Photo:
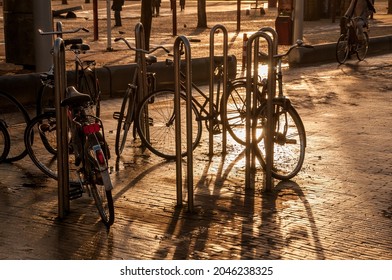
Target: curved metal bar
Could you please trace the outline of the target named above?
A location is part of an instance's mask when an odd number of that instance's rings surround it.
[[[223,92],[221,98],[226,99],[227,93],[228,71],[228,32],[226,28],[222,25],[218,24],[213,27],[210,32],[210,77],[209,92],[210,96],[209,101],[209,154],[211,158],[213,155],[213,132],[214,116],[214,107],[213,109],[214,101],[214,74],[215,66],[214,59],[215,55],[214,51],[215,41],[215,35],[219,29],[223,32],[223,75]],[[221,117],[222,123],[222,154],[226,154],[227,138],[227,132],[226,123],[224,120],[226,116],[226,107],[224,106],[220,110]],[[220,104],[215,104],[218,111]],[[219,92],[216,93],[219,94]],[[216,101],[219,102],[219,100]]]
[[[68,149],[68,140],[67,117],[66,108],[60,106],[61,100],[65,99],[65,94],[67,83],[66,78],[65,55],[65,45],[62,38],[58,37],[54,43],[53,57],[55,78],[54,77],[55,85],[55,93],[56,121],[57,144],[58,174],[58,210],[59,218],[64,218],[66,214],[70,210],[69,195],[69,172]]]
[[[273,143],[272,139],[273,125],[272,121],[273,111],[273,105],[272,101],[276,90],[276,77],[274,67],[274,57],[275,47],[274,42],[270,35],[263,31],[260,31],[249,37],[247,44],[247,65],[246,84],[247,89],[246,108],[252,108],[252,111],[256,110],[256,105],[257,101],[255,96],[252,96],[252,91],[255,95],[257,92],[258,68],[259,38],[263,38],[268,43],[268,59],[269,63],[268,78],[267,114],[267,121],[265,145],[266,147],[266,158],[265,185],[267,190],[271,190],[273,184],[272,175]],[[251,182],[251,175],[254,174],[255,168],[255,156],[257,147],[256,128],[256,115],[248,109],[246,111],[246,170],[245,172],[246,176],[245,181],[246,187],[250,187],[254,185],[254,180]],[[253,46],[254,63],[252,65],[252,57],[251,52]]]
[[[181,50],[183,45],[185,50],[186,78],[185,82],[186,92],[186,116],[187,138],[187,179],[188,201],[188,211],[193,212],[194,205],[193,200],[193,163],[192,132],[192,73],[191,50],[189,40],[184,36],[180,36],[176,38],[173,49],[174,49],[174,66],[175,88],[175,114],[176,122],[175,120],[176,142],[176,171],[177,193],[177,205],[182,205],[182,174],[181,127],[180,91],[181,89],[180,84]]]

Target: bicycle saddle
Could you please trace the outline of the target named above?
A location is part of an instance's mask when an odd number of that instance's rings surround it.
[[[80,44],[72,44],[70,48],[71,50],[75,50],[86,51],[90,50],[90,46],[87,44],[82,43]]]
[[[145,60],[146,58],[146,64],[149,65],[150,65],[157,62],[157,57],[153,55],[146,55]]]
[[[66,106],[75,105],[81,105],[86,104],[86,103],[91,101],[90,95],[81,93],[73,86],[69,86],[71,87],[67,87],[66,92],[66,98],[61,101],[61,105],[62,107]]]

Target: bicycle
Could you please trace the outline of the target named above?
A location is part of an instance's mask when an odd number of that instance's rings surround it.
[[[273,136],[274,155],[273,160],[272,176],[277,179],[284,180],[288,180],[294,177],[301,169],[304,161],[306,144],[306,135],[303,123],[299,115],[287,97],[283,94],[283,84],[282,59],[287,56],[294,48],[301,47],[312,47],[304,45],[302,41],[297,41],[297,43],[291,46],[286,53],[274,55],[275,64],[273,65],[278,84],[278,95],[273,98],[273,125],[274,129]],[[225,103],[227,115],[225,120],[228,131],[238,143],[245,145],[246,141],[245,129],[246,125],[246,99],[247,85],[245,79],[236,83],[228,95]],[[256,87],[251,87],[253,96],[257,99],[257,106],[252,117],[256,122],[256,141],[260,152],[257,157],[262,167],[265,168],[265,129],[267,122],[267,100],[268,80],[259,78]]]
[[[8,163],[17,161],[23,158],[27,155],[27,150],[24,144],[23,138],[23,134],[27,126],[30,121],[30,117],[27,111],[23,105],[14,97],[10,94],[4,91],[0,91],[0,121],[2,124],[2,131],[4,131],[4,145],[9,141],[9,146],[7,153],[3,153],[1,159],[2,162],[8,162]]]
[[[79,91],[90,95],[92,102],[94,105],[94,114],[99,117],[100,114],[100,100],[101,92],[95,68],[96,63],[95,60],[82,60],[79,55],[86,53],[90,48],[88,44],[84,44],[82,38],[75,38],[73,39],[65,39],[64,42],[65,47],[70,46],[68,50],[74,52],[74,85]],[[54,66],[52,65],[49,70],[49,71],[40,75],[41,85],[38,95],[36,107],[37,109],[37,116],[46,110],[50,110],[54,109]],[[59,35],[77,33],[81,31],[85,32],[89,32],[89,30],[85,28],[75,28],[77,29],[64,31],[45,32],[39,29],[38,31],[40,35]]]
[[[82,53],[84,53],[90,49],[89,45],[83,43],[83,39],[77,38],[72,39],[64,39],[64,47],[70,46],[68,50],[74,53],[75,70],[74,71],[75,79],[74,84],[78,90],[87,94],[90,95],[92,102],[92,114],[99,117],[100,113],[100,95],[101,93],[95,67],[95,60],[90,60],[84,61],[78,56]],[[40,75],[41,85],[37,98],[36,109],[36,116],[38,119],[47,117],[40,115],[50,111],[55,111],[54,100],[54,66],[52,65],[49,70],[49,71]],[[53,155],[57,155],[56,143],[57,145],[56,139],[47,139],[46,134],[39,132],[40,140],[48,152],[49,152]],[[42,35],[60,35],[72,33],[76,33],[80,31],[89,32],[86,28],[78,28],[73,30],[65,31],[45,32],[39,29],[38,32]],[[28,154],[33,161],[34,162],[39,161],[36,154],[31,147],[27,151],[33,151]],[[33,136],[31,142],[28,146],[32,146],[34,138]]]
[[[118,158],[122,153],[127,141],[128,133],[133,123],[133,137],[135,140],[138,127],[142,127],[142,131],[145,124],[135,122],[138,105],[142,96],[145,96],[150,94],[156,90],[156,82],[155,73],[143,71],[142,59],[137,58],[136,68],[133,75],[131,83],[128,85],[124,95],[121,107],[120,112],[114,112],[113,118],[118,120],[115,144],[115,151]],[[116,38],[114,42],[123,41],[129,49],[135,51],[137,56],[140,55],[144,55],[146,66],[151,65],[157,62],[157,56],[149,55],[160,49],[164,50],[167,54],[169,51],[165,47],[159,46],[148,51],[132,47],[128,41],[124,38]],[[144,72],[145,72],[146,79],[143,78]],[[144,94],[142,93],[146,90],[148,91]],[[146,86],[142,85],[147,82]]]
[[[368,51],[369,41],[369,34],[368,36],[369,27],[366,23],[363,29],[363,40],[361,41],[358,40],[356,22],[361,18],[357,17],[350,17],[345,19],[342,26],[342,33],[339,38],[336,45],[336,58],[338,63],[341,64],[345,63],[346,61],[351,55],[356,54],[359,61],[363,61],[366,57]]]
[[[67,108],[67,113],[69,128],[69,137],[70,141],[69,150],[75,157],[69,157],[69,165],[71,190],[69,195],[70,199],[75,199],[81,196],[86,191],[93,196],[95,203],[104,224],[108,227],[114,223],[114,210],[112,194],[113,185],[110,178],[108,166],[109,152],[107,144],[105,140],[104,129],[101,119],[94,115],[87,113],[92,102],[90,95],[81,93],[72,86],[67,88],[66,93],[66,98],[61,101],[61,106]],[[32,119],[27,127],[24,135],[24,139],[29,155],[36,166],[42,171],[50,177],[56,179],[58,178],[57,161],[57,154],[53,154],[52,151],[48,151],[42,139],[46,139],[49,143],[51,147],[57,147],[56,116],[56,112],[52,111],[48,111]]]

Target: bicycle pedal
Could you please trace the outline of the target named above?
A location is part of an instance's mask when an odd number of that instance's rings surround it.
[[[120,115],[120,112],[114,112],[113,115],[113,119],[119,119]]]
[[[69,199],[72,200],[82,197],[83,191],[83,189],[81,185],[74,183],[75,184],[71,184],[69,190]]]

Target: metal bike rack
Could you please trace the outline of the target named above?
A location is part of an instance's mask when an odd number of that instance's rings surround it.
[[[253,85],[253,93],[257,92],[258,70],[259,39],[264,38],[268,45],[268,61],[269,65],[268,76],[267,116],[266,139],[265,138],[266,154],[265,186],[267,191],[271,190],[273,185],[272,173],[273,157],[273,126],[272,122],[273,114],[273,103],[272,101],[275,95],[276,87],[276,77],[274,67],[274,58],[277,48],[275,42],[267,32],[271,30],[267,30],[263,31],[259,31],[251,36],[250,37],[247,42],[247,63],[246,86],[247,89],[246,108],[251,108],[256,111],[257,99],[251,95]],[[256,119],[253,117],[255,113],[247,109],[246,116],[246,160],[245,181],[246,187],[250,187],[254,185],[254,183],[251,179],[251,175],[254,174],[255,168],[255,156],[257,147],[256,132]],[[252,49],[254,58],[252,65]]]
[[[227,62],[228,56],[228,33],[226,28],[222,25],[218,24],[213,27],[210,32],[210,75],[209,94],[210,94],[209,103],[209,154],[211,158],[213,155],[213,141],[214,143],[213,134],[213,127],[214,119],[213,121],[214,89],[214,71],[215,67],[214,59],[215,55],[214,50],[215,42],[215,35],[219,29],[223,32],[223,84],[223,89],[222,98],[226,101],[227,92],[228,70]],[[226,154],[227,138],[227,130],[226,125],[224,120],[222,120],[222,154]],[[221,116],[226,116],[226,107],[221,108]],[[217,103],[216,106],[220,106]]]
[[[186,116],[187,138],[187,175],[188,205],[188,211],[192,213],[194,208],[193,199],[193,164],[192,133],[192,77],[191,52],[189,40],[184,36],[180,36],[176,38],[174,45],[174,66],[175,88],[175,102],[174,106],[176,119],[175,124],[175,129],[176,135],[181,135],[181,120],[180,97],[181,88],[180,84],[181,78],[180,76],[181,60],[180,46],[182,43],[185,48],[186,75],[186,79],[185,83],[186,87]],[[177,206],[182,205],[182,164],[181,137],[176,137],[176,174]]]
[[[53,57],[54,65],[55,97],[56,119],[57,146],[58,190],[58,212],[59,218],[64,218],[66,214],[70,210],[69,193],[69,172],[68,149],[68,140],[67,117],[66,108],[60,106],[61,102],[65,97],[67,83],[66,78],[65,55],[65,46],[62,38],[58,37],[54,42],[54,48]]]
[[[140,62],[141,67],[140,71],[141,71],[140,75],[138,75],[138,83],[139,85],[143,85],[143,89],[138,93],[143,92],[144,96],[139,96],[140,100],[146,96],[148,95],[147,78],[147,68],[146,63],[145,54],[140,52],[136,52],[136,56],[135,58],[136,62]],[[139,22],[139,23],[136,24],[135,29],[135,44],[137,49],[141,49],[145,50],[145,37],[143,24]]]

